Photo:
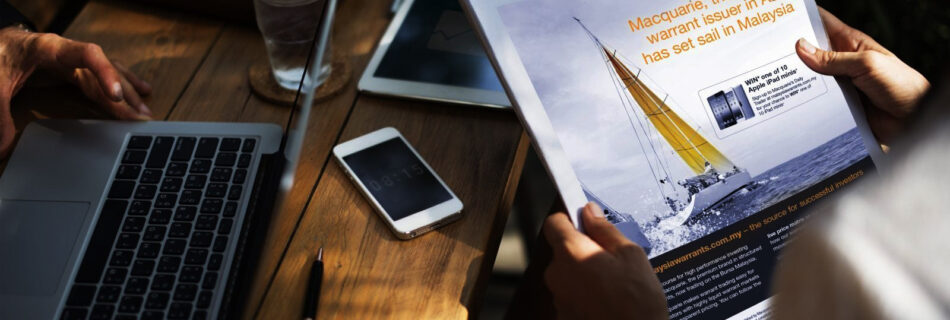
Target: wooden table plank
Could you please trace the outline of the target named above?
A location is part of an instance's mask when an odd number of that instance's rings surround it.
[[[352,71],[352,75],[346,87],[338,95],[315,104],[309,123],[309,136],[305,139],[301,154],[301,159],[295,177],[295,186],[290,192],[284,209],[273,214],[264,246],[265,249],[256,267],[257,270],[244,314],[245,319],[251,319],[257,311],[269,287],[291,238],[304,212],[304,207],[309,200],[316,184],[330,158],[330,153],[353,107],[358,94],[356,85],[362,72],[369,60],[372,50],[388,24],[390,18],[389,5],[386,1],[362,0],[348,0],[340,3],[336,15],[333,32],[332,50],[346,58]],[[262,110],[257,106],[265,103],[253,95],[245,109],[250,110]]]
[[[310,261],[319,246],[325,247],[326,274],[321,295],[320,318],[369,319],[384,317],[419,318],[462,318],[469,315],[468,307],[476,304],[481,282],[487,276],[511,202],[508,188],[516,184],[527,146],[519,123],[512,112],[362,96],[356,106],[340,141],[347,140],[385,126],[393,126],[400,130],[463,201],[465,209],[461,220],[413,240],[405,241],[396,239],[336,163],[328,165],[304,217],[266,297],[258,319],[300,319]]]
[[[185,89],[220,32],[222,27],[220,23],[185,14],[141,7],[137,5],[95,1],[88,4],[64,34],[67,38],[99,44],[110,58],[120,61],[153,86],[154,93],[145,99],[157,119],[162,119],[169,113],[178,98]],[[80,118],[108,118],[96,110],[95,104],[84,97],[79,90],[67,85],[53,87],[26,87],[13,100],[15,121],[20,129],[33,119],[49,117]]]

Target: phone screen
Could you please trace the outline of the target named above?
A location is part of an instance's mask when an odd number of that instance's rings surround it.
[[[343,161],[347,164],[353,173],[369,191],[393,221],[397,221],[410,215],[452,199],[452,195],[427,168],[402,139],[395,137],[365,149],[343,157]]]

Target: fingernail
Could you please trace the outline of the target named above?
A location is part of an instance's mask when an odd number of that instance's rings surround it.
[[[122,89],[120,83],[117,82],[112,85],[112,87],[113,99],[117,101],[121,101],[123,97],[123,94]]]
[[[144,115],[152,116],[153,114],[147,106],[143,103],[141,104],[139,104],[137,108],[141,114],[146,114]]]
[[[806,53],[810,54],[814,54],[817,50],[817,48],[811,44],[806,40],[802,38],[798,40],[799,47],[800,46]]]
[[[137,117],[136,115],[136,120],[143,121],[149,121],[153,120],[150,116],[146,115],[138,115]]]
[[[602,219],[605,218],[604,212],[597,207],[594,203],[589,203],[585,206],[584,210],[588,212],[593,217]]]

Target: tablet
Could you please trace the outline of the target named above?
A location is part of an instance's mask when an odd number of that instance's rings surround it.
[[[385,33],[359,82],[359,89],[366,92],[403,97],[498,108],[510,108],[510,104],[502,86],[483,48],[476,32],[471,28],[465,15],[457,2],[453,0],[407,0],[398,11]]]

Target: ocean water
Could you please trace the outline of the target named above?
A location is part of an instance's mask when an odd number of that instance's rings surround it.
[[[710,209],[703,215],[684,225],[671,228],[663,228],[661,223],[652,222],[644,225],[642,230],[653,245],[651,257],[661,254],[741,220],[791,196],[841,171],[868,156],[867,150],[857,129],[853,129],[806,153],[753,178],[753,183],[732,195],[720,204]]]

